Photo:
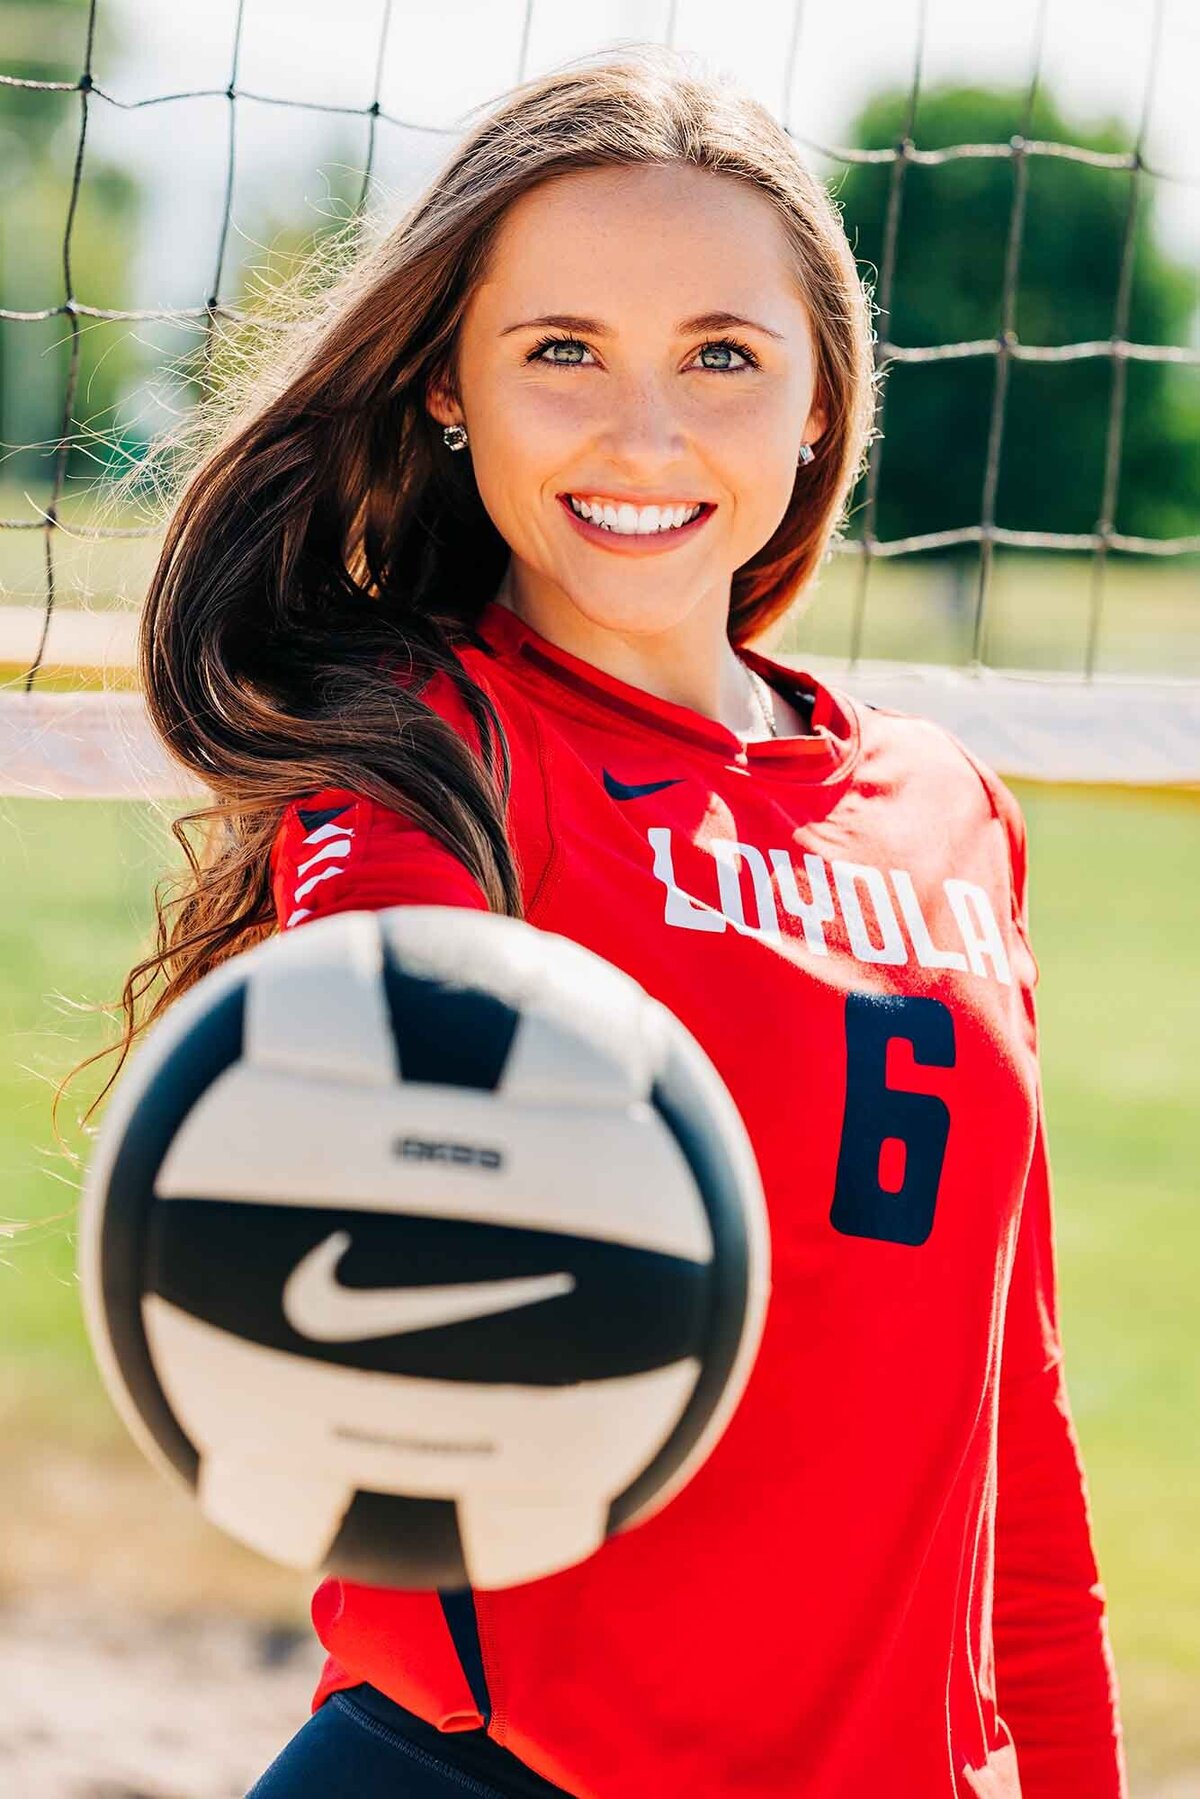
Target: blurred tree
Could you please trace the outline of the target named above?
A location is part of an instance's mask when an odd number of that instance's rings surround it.
[[[905,170],[890,315],[877,318],[879,338],[909,347],[997,337],[1001,328],[1004,269],[1015,183],[1015,163],[975,157]],[[886,375],[876,536],[888,539],[979,522],[996,359],[982,356],[929,364],[892,363]],[[1111,337],[1132,175],[1060,158],[1031,157],[1014,326],[1021,343],[1043,345]],[[1100,513],[1114,364],[1105,357],[1053,364],[1010,361],[995,522],[1016,530],[1093,531]],[[1200,531],[1200,370],[1193,367],[1129,362],[1115,528],[1132,535],[1169,536]],[[1134,232],[1134,259],[1128,337],[1134,342],[1183,345],[1190,342],[1197,272],[1169,258],[1155,234],[1153,181],[1143,176]],[[912,135],[922,151],[962,143],[1004,143],[1022,126],[1024,92],[946,85],[922,94]],[[853,165],[832,185],[862,272],[878,291],[892,165]],[[1091,129],[1067,119],[1044,95],[1035,104],[1028,136],[1112,152],[1128,149],[1128,136],[1114,120]],[[901,135],[908,97],[899,90],[876,94],[849,128],[848,142],[865,149],[895,145]],[[859,484],[850,536],[860,536],[865,484]]]
[[[222,321],[206,347],[198,343],[192,355],[179,365],[178,403],[183,407],[198,402],[205,391],[219,392],[228,378],[240,378],[247,360],[253,365],[269,365],[278,342],[278,319],[304,298],[323,290],[343,268],[367,220],[356,210],[364,179],[352,143],[334,135],[312,169],[313,179],[325,183],[319,202],[306,196],[303,216],[277,206],[269,179],[254,184],[244,204],[248,222],[228,239],[229,271],[222,285],[224,303],[245,317],[239,322]]]
[[[0,86],[0,304],[15,310],[36,311],[61,305],[66,297],[63,249],[80,126],[81,95],[76,91],[52,91]],[[28,486],[44,500],[63,423],[72,334],[70,318],[60,313],[44,321],[0,321],[0,436],[4,478]],[[71,286],[78,302],[118,310],[129,306],[133,249],[140,213],[140,189],[133,175],[85,150],[81,185],[70,242]],[[90,482],[119,443],[118,409],[141,364],[131,325],[80,318],[80,356],[70,433],[68,476]],[[87,0],[0,0],[0,32],[4,72],[28,80],[76,83],[83,72],[89,10]],[[100,9],[95,54],[111,66],[114,44],[110,15]]]

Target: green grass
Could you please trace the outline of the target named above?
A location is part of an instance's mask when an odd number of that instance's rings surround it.
[[[153,883],[168,858],[168,822],[146,806],[79,802],[0,801],[0,1037],[11,1049],[0,1070],[0,1219],[33,1225],[0,1242],[0,1359],[10,1404],[35,1390],[67,1408],[76,1424],[80,1410],[104,1418],[85,1345],[73,1275],[77,1171],[56,1146],[49,1117],[54,1084],[75,1061],[110,1038],[105,1020],[76,1009],[112,1000],[138,944],[148,936]],[[86,1077],[63,1110],[67,1123],[99,1084]],[[78,1131],[63,1130],[74,1151],[84,1147]]]
[[[1200,868],[1200,795],[1075,794],[1025,787],[1020,794],[1030,829],[1032,924],[1042,975],[1039,989],[1042,1054],[1056,1201],[1059,1284],[1068,1384],[1091,1489],[1098,1559],[1108,1592],[1134,1766],[1163,1773],[1200,1765],[1200,1548],[1196,1527],[1200,1474],[1200,1341],[1197,1331],[1196,1284],[1200,1261],[1198,1070],[1200,1066],[1200,949],[1196,929]]]
[[[1194,1293],[1200,1259],[1195,1082],[1200,1059],[1200,960],[1195,897],[1200,888],[1200,800],[1184,795],[1021,788],[1030,831],[1033,932],[1042,972],[1039,1006],[1057,1217],[1059,1285],[1070,1394],[1089,1476],[1097,1551],[1108,1591],[1135,1785],[1200,1764],[1200,1721],[1188,1701],[1200,1687],[1200,1551],[1194,1522],[1200,1482],[1200,1366]],[[53,994],[93,1001],[110,998],[148,925],[150,888],[167,855],[165,821],[143,806],[12,801],[0,808],[0,1027],[16,1053],[0,1072],[0,1215],[46,1221],[11,1238],[0,1260],[0,1396],[11,1430],[101,1451],[119,1436],[90,1364],[73,1285],[73,1170],[54,1151],[48,1116],[49,1082],[103,1035],[98,1022],[61,1009]]]

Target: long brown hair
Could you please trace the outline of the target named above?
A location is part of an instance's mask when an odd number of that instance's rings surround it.
[[[405,217],[289,323],[284,350],[259,370],[178,491],[142,614],[140,669],[151,720],[174,757],[212,792],[213,802],[175,825],[189,864],[172,897],[159,896],[156,947],[127,977],[116,1073],[139,1030],[219,962],[269,935],[273,922],[267,856],[286,802],[327,785],[350,788],[407,813],[457,855],[482,885],[492,910],[522,916],[520,888],[504,821],[510,769],[507,741],[487,695],[465,672],[454,651],[501,580],[509,552],[478,497],[469,456],[449,456],[425,402],[434,381],[457,397],[456,331],[510,204],[544,180],[580,169],[685,163],[750,183],[775,203],[795,254],[795,273],[811,317],[818,393],[829,419],[774,537],[734,575],[727,635],[735,646],[762,634],[792,603],[832,547],[871,438],[875,398],[871,308],[835,205],[765,106],[680,53],[648,44],[574,62],[509,91],[468,133]],[[453,679],[481,730],[483,761],[419,695],[424,677],[440,670]]]

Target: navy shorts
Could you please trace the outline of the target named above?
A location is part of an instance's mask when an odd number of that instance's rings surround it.
[[[481,1729],[444,1734],[366,1683],[334,1693],[314,1712],[251,1789],[245,1799],[466,1799],[571,1799],[567,1794],[532,1771]]]

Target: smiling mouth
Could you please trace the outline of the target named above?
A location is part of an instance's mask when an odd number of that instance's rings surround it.
[[[683,529],[713,508],[708,502],[684,502],[636,507],[630,503],[604,500],[599,497],[581,497],[567,493],[560,496],[577,518],[598,528],[620,536],[635,537],[660,535]]]

